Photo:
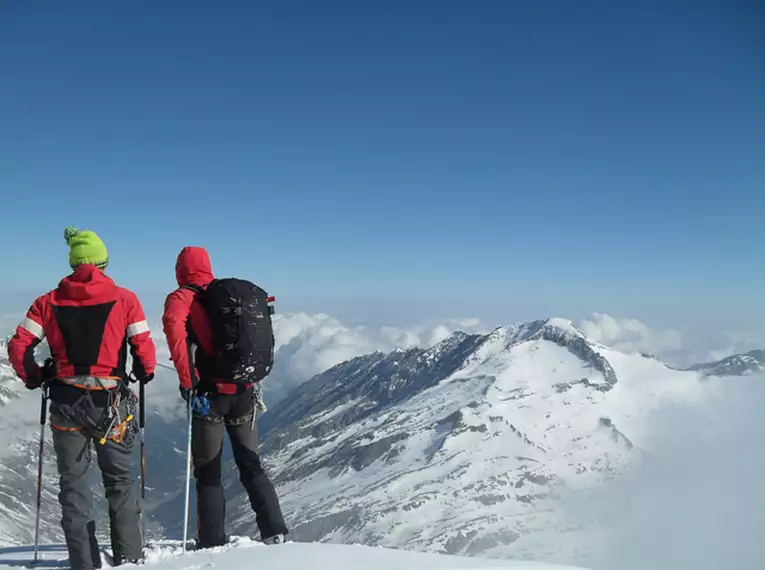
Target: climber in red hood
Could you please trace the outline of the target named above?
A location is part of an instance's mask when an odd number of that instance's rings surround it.
[[[206,312],[197,296],[209,287],[214,278],[208,253],[202,247],[184,247],[178,256],[176,264],[176,276],[179,287],[167,296],[163,318],[163,326],[180,384],[181,394],[192,410],[191,445],[197,494],[197,548],[218,547],[226,543],[225,520],[225,499],[221,478],[222,447],[224,432],[228,433],[241,481],[248,494],[262,540],[267,544],[280,544],[288,533],[275,490],[260,461],[253,384],[236,384],[225,378],[216,378],[213,373],[214,353],[212,328]]]
[[[175,270],[176,278],[179,288],[169,294],[165,302],[163,318],[163,329],[167,339],[171,357],[178,375],[181,388],[185,390],[196,388],[200,381],[200,372],[207,383],[215,379],[206,377],[203,369],[213,351],[212,336],[209,320],[203,308],[196,298],[196,293],[192,287],[203,289],[214,279],[208,252],[203,247],[184,247],[177,258]],[[217,389],[223,393],[236,393],[236,386],[228,384],[218,383]],[[194,339],[189,337],[189,329],[193,331]],[[197,344],[196,354],[191,353],[194,349],[193,344]]]
[[[214,278],[212,271],[211,264],[208,252],[203,247],[184,247],[177,258],[176,267],[176,278],[179,286],[193,285],[203,287],[209,284]]]

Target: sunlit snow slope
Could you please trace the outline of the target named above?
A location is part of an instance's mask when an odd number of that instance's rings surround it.
[[[248,540],[234,537],[233,545],[204,551],[181,554],[180,543],[170,542],[161,543],[149,550],[146,564],[140,567],[154,567],[166,570],[193,570],[201,568],[209,569],[242,570],[256,568],[262,570],[289,570],[319,568],[338,570],[445,570],[451,569],[474,570],[492,569],[499,570],[578,570],[574,567],[520,562],[510,562],[400,551],[361,546],[291,543],[270,547]],[[32,547],[0,548],[0,570],[5,570],[27,565],[32,559]],[[46,547],[43,553],[43,562],[34,568],[66,568],[66,552],[62,545]],[[120,567],[126,570],[136,566],[128,564]]]

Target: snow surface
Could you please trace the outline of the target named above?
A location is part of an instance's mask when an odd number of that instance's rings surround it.
[[[209,569],[242,570],[255,567],[261,570],[289,570],[319,568],[329,568],[336,570],[443,570],[451,569],[478,570],[491,568],[497,570],[584,570],[576,567],[514,561],[505,561],[413,552],[355,545],[332,545],[290,542],[276,546],[265,546],[248,538],[234,537],[230,545],[198,552],[181,553],[181,541],[164,541],[148,548],[146,563],[140,567],[152,566],[168,570],[190,570]],[[0,548],[0,570],[8,570],[29,564],[33,559],[33,549],[30,545],[21,547]],[[42,569],[67,568],[67,554],[64,545],[44,545],[41,559],[34,567]],[[120,567],[127,570],[135,565],[126,564]]]

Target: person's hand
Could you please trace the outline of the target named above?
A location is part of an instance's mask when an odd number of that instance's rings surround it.
[[[38,373],[36,378],[28,378],[24,383],[26,389],[31,390],[39,388],[45,383],[55,379],[56,372],[55,371],[55,363],[53,358],[47,358],[42,367],[38,367]]]
[[[144,385],[149,383],[150,381],[154,379],[154,373],[150,373],[142,377],[139,377],[138,380],[140,383],[145,384]]]
[[[184,401],[188,403],[190,397],[191,391],[190,389],[187,389],[180,385],[179,386],[179,390],[180,394]]]
[[[154,377],[154,373],[139,377],[133,372],[128,378],[131,383],[139,382],[144,385],[149,383]]]
[[[40,371],[40,381],[38,386],[43,383],[48,382],[56,378],[56,371],[55,362],[53,358],[47,358],[44,363]]]

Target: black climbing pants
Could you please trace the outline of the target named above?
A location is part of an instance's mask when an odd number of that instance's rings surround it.
[[[256,523],[263,539],[279,534],[287,535],[287,531],[276,492],[262,465],[258,452],[258,438],[257,423],[251,424],[254,411],[252,388],[239,394],[207,394],[210,401],[210,414],[204,418],[194,413],[192,428],[192,452],[197,495],[197,544],[201,548],[223,545],[226,541],[225,520],[226,506],[222,482],[222,454],[224,430],[228,433],[235,462],[239,471],[240,480],[249,497],[250,504],[256,516]]]

